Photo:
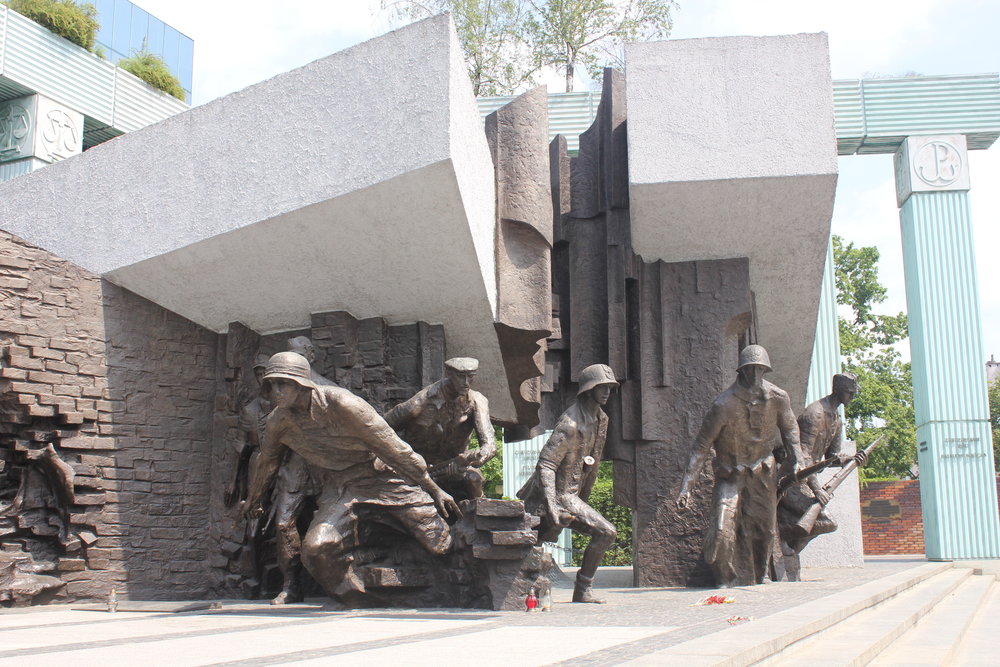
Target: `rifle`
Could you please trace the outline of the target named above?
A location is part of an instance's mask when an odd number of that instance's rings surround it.
[[[840,463],[840,457],[833,456],[822,460],[798,471],[791,475],[787,475],[780,480],[778,484],[777,490],[779,498],[793,485],[826,468]]]
[[[819,501],[815,501],[795,525],[796,530],[802,538],[808,536],[812,531],[815,523],[824,507]],[[832,495],[836,490],[858,466],[857,460],[852,459],[830,480],[824,485],[823,490]],[[876,448],[885,436],[885,433],[863,450],[866,456],[870,455],[872,451]]]

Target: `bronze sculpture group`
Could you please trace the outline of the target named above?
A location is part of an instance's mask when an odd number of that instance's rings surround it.
[[[266,507],[276,534],[278,564],[284,584],[273,605],[303,600],[302,564],[329,595],[349,607],[363,604],[367,584],[355,555],[364,542],[363,522],[380,523],[410,537],[430,556],[445,556],[453,547],[452,525],[462,515],[457,500],[472,501],[483,496],[483,477],[479,468],[497,453],[487,398],[472,388],[479,361],[462,357],[446,360],[444,377],[381,415],[368,402],[316,373],[314,348],[307,337],[291,338],[288,349],[254,365],[261,391],[240,413],[240,461],[226,496],[227,506],[240,499],[249,534],[258,534]],[[831,493],[819,483],[815,472],[829,465],[864,464],[866,455],[842,454],[839,407],[851,401],[858,388],[853,375],[837,374],[831,394],[807,407],[796,421],[788,395],[763,377],[772,368],[765,348],[752,344],[740,352],[736,381],[716,398],[703,421],[676,499],[678,512],[687,509],[698,474],[713,453],[715,481],[703,553],[719,587],[758,584],[782,571],[813,538],[837,528],[823,510]],[[614,525],[586,502],[599,472],[609,422],[603,408],[618,383],[611,368],[597,363],[580,371],[576,401],[562,414],[541,451],[533,474],[517,494],[537,528],[537,544],[553,541],[564,527],[591,537],[575,581],[573,602],[601,603],[593,592],[593,580],[602,558],[617,536]],[[314,501],[315,511],[303,537],[298,529],[304,500]],[[777,538],[786,563],[775,563]],[[801,521],[808,512],[814,513],[804,530]],[[474,433],[480,447],[469,447]]]

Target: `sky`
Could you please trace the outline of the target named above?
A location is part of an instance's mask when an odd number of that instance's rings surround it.
[[[824,3],[796,0],[679,0],[672,38],[783,34],[824,31],[829,35],[833,78],[844,79],[911,74],[974,74],[1000,71],[1000,3],[995,0],[845,0]],[[287,4],[259,1],[136,0],[137,4],[195,40],[193,101],[196,106],[387,32],[391,27],[379,10],[378,0],[309,0]],[[879,311],[893,313],[906,310],[898,211],[895,202],[891,155],[842,156],[832,231],[855,245],[877,246],[881,252],[880,273],[890,295]],[[970,151],[971,200],[983,321],[985,361],[992,353],[1000,359],[1000,142],[988,151]],[[900,348],[908,359],[908,348]]]

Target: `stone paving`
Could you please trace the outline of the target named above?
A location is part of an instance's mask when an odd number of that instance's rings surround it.
[[[318,601],[278,608],[259,602],[223,601],[220,609],[205,609],[197,603],[122,602],[114,615],[94,605],[61,605],[0,612],[0,665],[107,665],[112,664],[169,665],[384,664],[438,665],[443,661],[469,660],[481,665],[614,665],[729,626],[727,619],[737,616],[753,619],[739,623],[758,623],[771,614],[926,562],[913,559],[867,561],[864,568],[804,570],[804,581],[720,590],[677,588],[629,589],[599,589],[607,605],[572,605],[570,587],[554,589],[552,612],[503,612],[464,610],[387,610],[331,611]],[[732,604],[692,606],[700,600],[716,593],[736,598]]]

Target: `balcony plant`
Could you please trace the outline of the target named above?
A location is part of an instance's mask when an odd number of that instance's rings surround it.
[[[117,65],[154,87],[183,101],[186,99],[186,94],[177,77],[173,75],[161,57],[151,52],[144,42],[143,48],[135,52],[130,57],[120,60]]]
[[[88,50],[93,51],[99,27],[96,8],[91,3],[79,3],[72,0],[7,0],[3,3],[14,11],[41,25],[57,35]]]

